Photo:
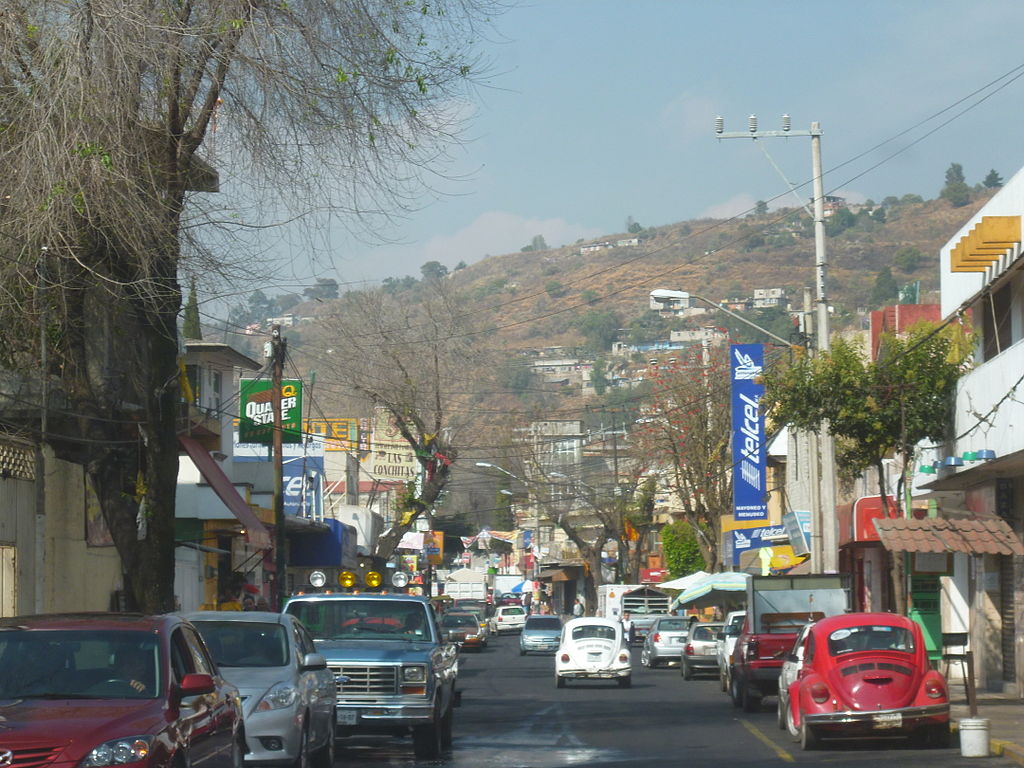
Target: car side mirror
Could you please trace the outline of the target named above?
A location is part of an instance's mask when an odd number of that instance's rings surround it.
[[[319,653],[308,653],[304,655],[300,669],[302,671],[312,671],[327,669],[327,662],[325,657]]]
[[[209,694],[215,692],[215,684],[211,675],[202,673],[191,673],[184,676],[178,688],[178,693],[181,698]]]

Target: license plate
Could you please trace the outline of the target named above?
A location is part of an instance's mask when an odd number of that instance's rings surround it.
[[[875,729],[882,729],[899,728],[902,724],[902,714],[898,712],[896,713],[880,713],[873,716],[873,725]]]
[[[337,725],[357,725],[359,715],[358,710],[337,710]]]
[[[717,649],[713,648],[705,648],[701,653],[701,655],[708,656],[713,656],[717,654]]]

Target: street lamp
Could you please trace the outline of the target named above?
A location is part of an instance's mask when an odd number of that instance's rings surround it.
[[[827,352],[830,348],[829,316],[825,287],[826,261],[821,145],[822,130],[819,122],[812,122],[809,130],[792,130],[789,114],[782,117],[782,131],[759,131],[756,115],[748,117],[748,131],[728,132],[724,131],[724,119],[720,116],[715,117],[715,132],[718,138],[744,138],[756,141],[761,138],[807,136],[811,138],[812,160],[813,214],[815,237],[815,271],[817,314],[817,340],[816,347],[819,352]],[[836,572],[838,568],[835,516],[835,467],[834,440],[829,431],[828,422],[822,422],[817,438],[819,502],[812,511],[813,520],[812,543],[818,551],[812,553],[812,560],[822,572]]]

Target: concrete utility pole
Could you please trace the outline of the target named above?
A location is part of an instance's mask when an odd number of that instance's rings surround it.
[[[827,263],[825,241],[823,175],[821,153],[821,141],[822,131],[818,122],[812,122],[809,130],[792,130],[789,115],[783,115],[781,131],[759,131],[756,115],[748,117],[748,130],[744,132],[725,132],[723,117],[715,117],[715,132],[719,138],[744,138],[756,141],[761,138],[807,136],[811,138],[812,158],[813,214],[815,238],[815,273],[817,321],[816,349],[820,353],[830,350],[830,325],[826,289],[826,271]],[[818,438],[818,477],[820,508],[812,511],[812,519],[820,522],[820,528],[812,532],[812,540],[816,538],[820,541],[821,557],[816,563],[812,556],[812,566],[816,572],[836,572],[838,568],[836,524],[835,517],[836,496],[834,440],[829,431],[828,422],[821,422]]]
[[[283,610],[288,595],[287,576],[287,549],[285,539],[285,521],[283,497],[283,437],[282,398],[281,393],[286,345],[286,341],[282,338],[280,325],[272,325],[271,354],[272,378],[271,397],[274,426],[273,435],[273,471],[275,534],[275,553],[277,600],[277,610]]]

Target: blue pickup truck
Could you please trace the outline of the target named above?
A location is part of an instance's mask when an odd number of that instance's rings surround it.
[[[324,655],[336,681],[337,736],[376,734],[405,736],[411,734],[417,759],[433,760],[451,746],[458,666],[458,647],[443,640],[430,604],[424,598],[400,594],[320,594],[297,595],[288,602],[285,611],[299,618],[313,634],[318,652]]]

